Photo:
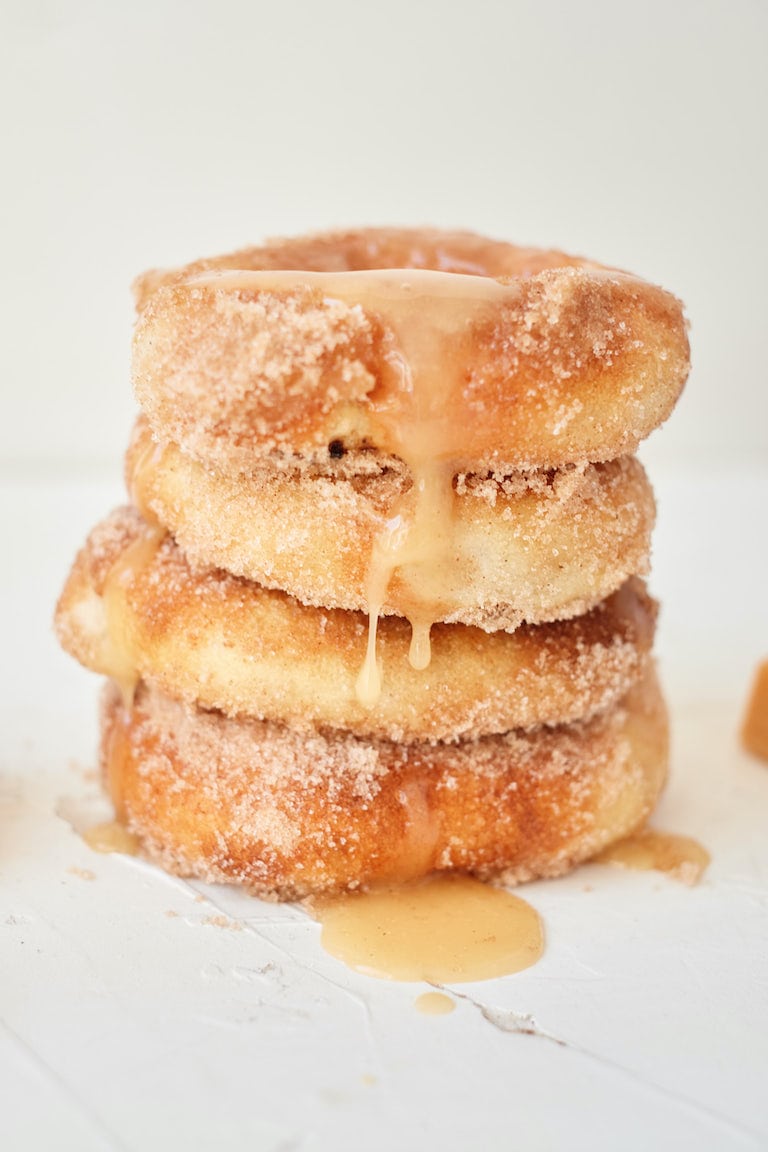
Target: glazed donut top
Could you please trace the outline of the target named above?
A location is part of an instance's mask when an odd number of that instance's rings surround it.
[[[576,462],[606,460],[631,451],[672,409],[688,372],[688,345],[681,304],[667,292],[635,277],[557,252],[522,248],[465,233],[413,230],[372,229],[281,241],[141,278],[136,289],[139,317],[135,332],[133,370],[136,392],[156,436],[227,472],[248,472],[260,459],[294,466],[361,449],[401,458],[410,466],[427,451],[456,472],[548,468]]]

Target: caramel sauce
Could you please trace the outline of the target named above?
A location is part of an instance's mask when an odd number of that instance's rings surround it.
[[[760,664],[756,672],[746,713],[741,732],[741,740],[745,749],[752,754],[768,761],[768,659]]]
[[[448,996],[439,992],[424,993],[417,997],[415,1004],[418,1011],[424,1014],[431,1015],[444,1015],[452,1013],[455,1009],[455,1002]]]
[[[312,911],[322,923],[321,941],[325,949],[350,967],[365,974],[391,980],[454,983],[479,981],[513,973],[535,964],[544,950],[543,928],[537,912],[521,898],[462,875],[432,876],[417,882],[313,902]]]
[[[152,528],[132,543],[114,563],[105,580],[102,592],[102,602],[105,614],[105,635],[99,655],[100,671],[112,678],[120,688],[125,706],[130,708],[138,679],[137,660],[133,638],[127,626],[127,615],[124,604],[127,587],[153,559],[165,535],[163,530]]]
[[[454,600],[457,575],[453,541],[453,478],[466,434],[462,421],[456,418],[445,398],[463,393],[465,359],[460,349],[475,324],[481,322],[492,304],[517,299],[519,288],[488,277],[431,271],[401,269],[337,273],[293,271],[263,272],[229,271],[205,273],[190,278],[188,283],[240,290],[288,291],[305,285],[320,290],[328,297],[375,314],[386,330],[385,369],[390,387],[378,401],[375,392],[367,397],[372,428],[381,442],[408,465],[414,487],[400,499],[374,543],[367,578],[369,633],[366,654],[355,689],[361,704],[373,707],[381,692],[381,673],[376,660],[376,631],[390,581],[396,569],[414,605],[408,616],[413,631],[409,660],[419,670],[430,665],[430,627]],[[394,390],[398,397],[397,411],[388,411],[386,395]]]
[[[428,798],[425,782],[413,774],[405,778],[399,791],[398,798],[405,816],[404,835],[395,859],[384,875],[383,868],[380,872],[385,884],[401,884],[421,878],[430,873],[434,865],[440,831],[439,824]]]
[[[111,821],[93,826],[85,831],[82,838],[93,850],[102,853],[119,853],[127,855],[134,855],[138,853],[139,843],[137,837],[127,830],[123,825],[116,821]]]
[[[694,838],[644,829],[606,848],[595,859],[595,863],[608,863],[635,870],[647,870],[660,871],[690,886],[697,884],[710,862],[711,856]]]

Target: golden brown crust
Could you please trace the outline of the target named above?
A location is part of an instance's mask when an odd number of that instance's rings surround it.
[[[355,735],[410,742],[466,739],[521,728],[586,719],[616,703],[644,672],[652,643],[657,606],[634,579],[590,613],[568,621],[491,634],[463,625],[436,625],[432,632],[432,658],[428,671],[414,671],[408,660],[410,629],[404,620],[390,616],[380,624],[379,655],[383,670],[383,693],[372,708],[362,708],[355,695],[355,681],[365,654],[368,618],[362,614],[307,607],[289,597],[219,571],[194,572],[171,537],[146,554],[135,570],[123,569],[106,606],[103,593],[109,575],[147,530],[136,511],[122,508],[97,527],[76,560],[57,607],[56,625],[63,647],[90,669],[109,676],[125,666],[172,697],[237,716],[276,720],[300,730],[343,727]]]
[[[288,899],[422,875],[434,869],[461,869],[486,877],[501,875],[507,883],[562,873],[635,828],[647,817],[664,783],[667,755],[667,715],[652,673],[618,707],[588,723],[487,738],[458,745],[407,745],[360,741],[351,736],[298,735],[283,726],[255,721],[236,721],[184,707],[143,686],[126,713],[114,688],[107,693],[103,716],[102,765],[119,818],[140,838],[147,853],[172,872],[245,885],[259,894]]]
[[[391,331],[375,308],[345,303],[307,282],[291,288],[251,289],[229,282],[225,270],[299,269],[307,272],[399,267],[471,272],[515,285],[509,297],[485,310],[443,354],[463,363],[463,373],[446,375],[443,412],[460,434],[455,470],[552,468],[575,462],[602,461],[634,451],[640,441],[668,416],[684,384],[690,361],[682,307],[673,296],[647,282],[561,253],[538,252],[466,234],[372,229],[291,240],[197,263],[167,274],[148,274],[137,286],[140,314],[135,333],[133,371],[137,396],[157,436],[178,443],[185,452],[229,472],[249,471],[263,461],[327,460],[329,442],[341,440],[349,448],[370,447],[385,455],[400,451],[391,433],[410,402],[388,360]]]
[[[651,487],[639,460],[626,457],[605,464],[500,478],[460,477],[456,484],[453,530],[452,601],[444,600],[437,619],[494,630],[570,617],[585,612],[619,588],[631,575],[646,575],[655,510]],[[144,513],[170,530],[194,566],[215,566],[285,592],[306,604],[367,612],[366,579],[373,545],[397,501],[399,512],[408,507],[401,500],[410,483],[401,469],[362,477],[264,470],[239,479],[202,466],[171,444],[153,444],[145,422],[139,420],[126,461],[128,487]],[[396,570],[387,590],[384,612],[406,617],[416,603],[403,575]]]

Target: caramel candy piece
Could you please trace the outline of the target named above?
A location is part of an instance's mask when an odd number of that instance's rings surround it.
[[[747,751],[763,759],[768,761],[768,660],[764,660],[759,666],[753,683],[751,695],[741,733],[742,744]]]

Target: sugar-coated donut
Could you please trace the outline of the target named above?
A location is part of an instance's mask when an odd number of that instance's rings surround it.
[[[620,704],[589,722],[448,745],[410,745],[360,740],[348,734],[306,736],[272,723],[229,719],[181,705],[142,685],[128,711],[112,686],[104,699],[101,762],[118,818],[139,837],[147,854],[172,872],[244,885],[258,894],[286,899],[421,876],[433,870],[459,869],[511,883],[564,872],[633,830],[647,817],[664,783],[667,759],[667,723],[663,701],[652,672]]]
[[[671,294],[641,279],[557,252],[541,252],[462,233],[373,229],[300,238],[254,248],[141,279],[136,290],[140,313],[134,337],[133,374],[137,397],[157,436],[176,443],[188,453],[227,472],[248,471],[267,458],[276,463],[327,459],[330,444],[403,457],[402,427],[413,417],[414,383],[403,369],[403,338],[393,308],[410,323],[440,330],[427,358],[439,403],[441,452],[460,470],[552,468],[575,462],[607,460],[634,451],[640,441],[669,415],[688,375],[689,351],[681,305]],[[391,302],[412,271],[406,300]]]
[[[464,232],[370,228],[280,240],[139,278],[131,374],[141,410],[125,460],[130,503],[95,528],[74,563],[57,607],[55,626],[64,649],[108,679],[101,710],[101,766],[118,820],[137,837],[145,854],[175,874],[240,885],[267,899],[311,898],[453,871],[510,884],[563,873],[634,831],[649,816],[665,783],[668,755],[667,715],[651,658],[657,607],[645,590],[656,505],[636,448],[670,413],[688,377],[689,347],[681,303],[667,291],[625,272],[556,251],[525,248]]]
[[[171,697],[236,716],[276,720],[300,730],[343,728],[355,735],[411,742],[466,739],[521,728],[586,719],[616,703],[645,672],[653,637],[656,607],[636,578],[587,614],[568,621],[492,633],[461,625],[435,625],[432,634],[432,659],[428,670],[414,671],[408,660],[410,629],[401,618],[387,617],[379,628],[379,657],[383,670],[383,692],[374,706],[365,708],[355,698],[355,681],[365,653],[368,624],[364,614],[308,607],[278,591],[272,591],[219,570],[195,572],[170,536],[154,539],[135,509],[120,509],[94,529],[74,565],[59,602],[56,625],[63,647],[89,668],[105,675],[131,675],[144,679]]]
[[[462,476],[456,481],[453,507],[451,593],[435,610],[435,619],[493,630],[573,616],[585,612],[620,587],[632,575],[646,575],[655,510],[652,490],[641,464],[636,458],[624,457],[604,464],[560,469],[553,473],[517,474],[501,478]],[[343,472],[289,472],[268,468],[246,477],[229,476],[203,466],[171,444],[154,444],[145,422],[139,421],[126,460],[127,485],[144,513],[169,529],[194,566],[215,566],[288,593],[304,603],[367,612],[366,580],[373,546],[394,506],[407,508],[412,490],[403,469],[391,469],[368,476],[349,477]],[[383,612],[406,617],[418,604],[403,573],[395,570],[387,589]]]

